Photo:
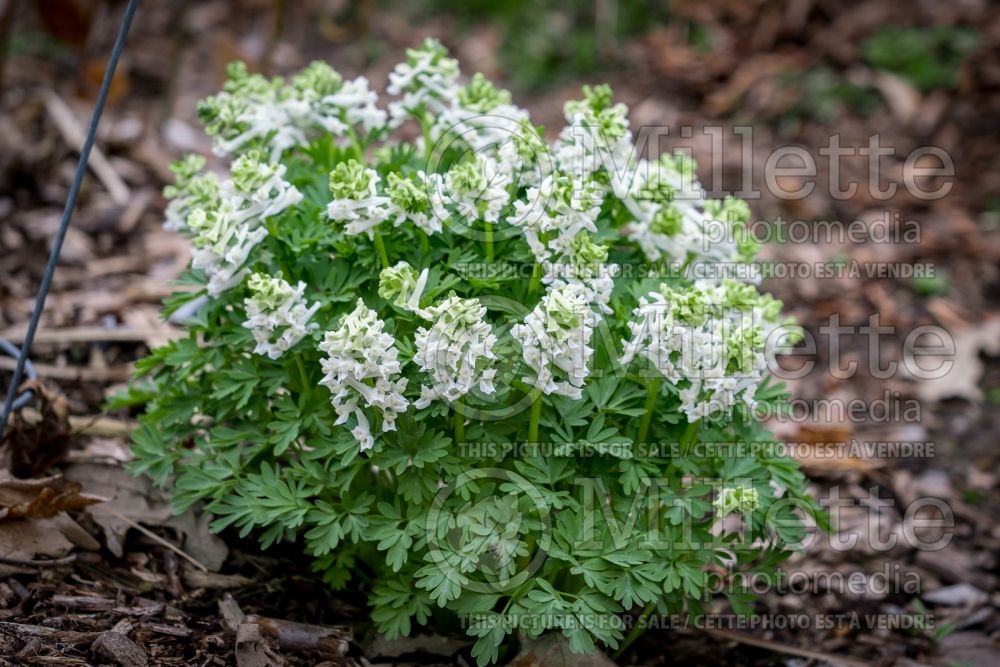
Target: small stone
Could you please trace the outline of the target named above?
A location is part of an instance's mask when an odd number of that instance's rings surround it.
[[[585,655],[575,654],[570,651],[568,641],[563,634],[555,632],[549,632],[536,639],[525,640],[522,644],[522,650],[507,667],[614,667],[615,663],[599,650],[595,650],[593,654]]]
[[[147,655],[137,644],[121,633],[111,631],[107,631],[98,636],[91,647],[92,652],[97,656],[122,667],[146,667],[148,663]]]
[[[946,606],[977,606],[988,602],[989,597],[987,593],[968,583],[960,583],[925,593],[921,596],[924,601],[934,604]]]

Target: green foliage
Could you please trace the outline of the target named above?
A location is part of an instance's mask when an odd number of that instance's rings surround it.
[[[895,73],[907,79],[920,90],[925,92],[937,88],[951,88],[955,86],[959,67],[980,41],[977,31],[971,28],[955,26],[936,26],[921,28],[890,25],[882,27],[863,44],[863,58],[869,65]]]
[[[645,32],[653,26],[666,20],[669,14],[669,4],[643,0],[608,5],[612,10],[609,15],[600,14],[598,4],[581,0],[558,2],[547,0],[512,0],[505,2],[478,0],[456,3],[439,0],[425,0],[430,10],[449,14],[470,28],[485,20],[505,36],[499,54],[502,65],[519,88],[529,90],[550,86],[553,82],[591,76],[607,68],[614,61],[608,47]]]
[[[787,75],[781,78],[782,84],[796,93],[796,100],[785,116],[786,120],[793,120],[809,119],[829,123],[845,110],[866,115],[873,113],[880,106],[880,98],[877,89],[869,85],[857,85],[848,80],[844,75],[826,66],[817,66],[802,72]]]

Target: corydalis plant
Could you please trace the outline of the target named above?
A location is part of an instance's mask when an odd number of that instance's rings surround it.
[[[203,500],[216,518],[213,527],[257,534],[265,547],[279,541],[299,540],[331,586],[366,590],[378,628],[391,637],[408,634],[440,608],[477,638],[473,652],[480,665],[497,660],[506,636],[562,631],[575,652],[626,644],[619,615],[629,610],[697,613],[709,595],[708,573],[770,571],[804,530],[804,515],[813,513],[798,467],[772,446],[725,450],[695,443],[771,443],[753,410],[780,404],[784,394],[766,380],[766,355],[786,332],[778,301],[724,275],[691,281],[691,268],[745,268],[756,250],[744,232],[750,211],[741,201],[706,199],[690,158],[666,154],[651,162],[636,157],[625,106],[613,102],[608,87],[585,88],[583,99],[566,104],[566,126],[550,146],[511,96],[478,74],[463,85],[458,66],[438,42],[428,41],[390,75],[388,112],[382,110],[364,78],[347,81],[325,64],[314,63],[286,83],[231,66],[224,90],[198,107],[218,155],[228,159],[228,172],[204,171],[205,159],[191,156],[175,164],[166,221],[192,241],[193,262],[165,313],[186,316],[186,334],[139,362],[140,382],[118,404],[146,403],[134,444],[135,468],[172,487],[178,510]],[[734,582],[725,592],[741,612],[751,599]]]

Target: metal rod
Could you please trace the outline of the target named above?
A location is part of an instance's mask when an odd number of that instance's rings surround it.
[[[89,157],[95,138],[97,127],[105,106],[110,86],[139,0],[129,0],[107,65],[77,166],[46,268],[39,290],[30,322],[21,349],[0,417],[0,434],[5,433],[7,424],[24,368],[44,306],[69,224],[86,170]]]

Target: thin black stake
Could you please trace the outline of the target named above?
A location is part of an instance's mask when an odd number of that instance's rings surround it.
[[[0,419],[0,437],[5,433],[12,406],[44,306],[64,240],[75,206],[95,137],[98,124],[104,109],[111,82],[127,37],[139,0],[129,0],[110,56],[85,139],[69,193],[39,290],[30,322],[18,356],[17,363],[6,397]]]

